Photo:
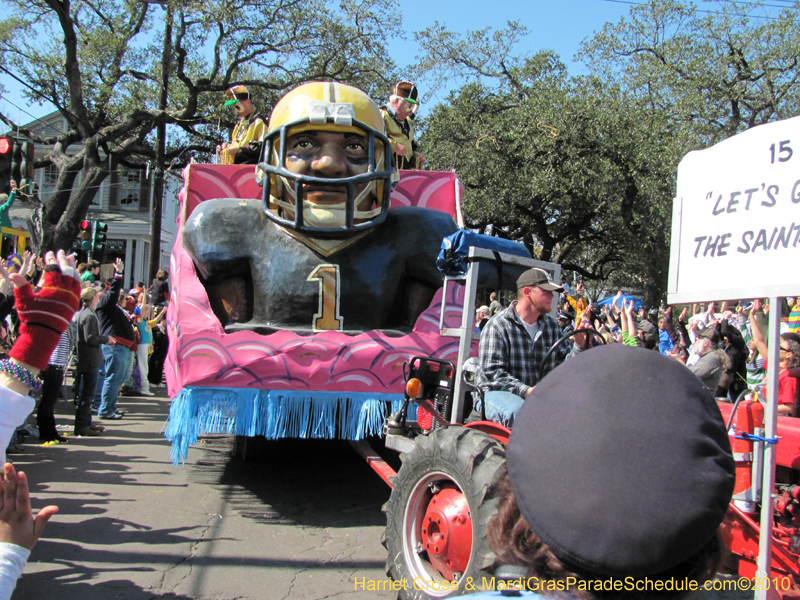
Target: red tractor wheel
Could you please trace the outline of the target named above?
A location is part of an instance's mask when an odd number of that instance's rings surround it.
[[[445,598],[479,590],[482,577],[486,576],[494,557],[487,547],[485,533],[487,522],[494,513],[495,499],[492,488],[504,465],[505,449],[500,443],[484,433],[460,427],[450,427],[416,439],[416,447],[409,453],[402,456],[403,464],[394,481],[391,497],[385,506],[388,521],[383,543],[388,551],[387,572],[394,580],[405,582],[399,597],[407,599]]]

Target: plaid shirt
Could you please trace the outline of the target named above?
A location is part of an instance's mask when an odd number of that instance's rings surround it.
[[[515,310],[516,300],[510,307],[490,319],[481,333],[479,348],[479,356],[480,368],[477,373],[477,384],[484,392],[495,391],[508,391],[524,398],[529,388],[535,386],[540,379],[539,372],[547,352],[563,334],[556,320],[548,315],[541,315],[538,320],[539,330],[536,335],[536,341],[532,340]],[[570,344],[564,343],[549,356],[544,371],[544,376],[567,358],[570,353]]]

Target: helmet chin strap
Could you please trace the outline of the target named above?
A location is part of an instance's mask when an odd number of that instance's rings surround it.
[[[346,202],[327,205],[318,205],[303,199],[304,222],[309,225],[318,225],[322,227],[345,227]],[[374,218],[381,213],[381,206],[366,211],[354,209],[354,220]],[[283,198],[271,195],[272,203],[294,214],[297,204],[286,202]],[[356,197],[354,204],[356,205],[376,189],[376,181],[370,181],[363,191]],[[323,222],[316,222],[323,213],[327,213],[341,215],[339,223],[334,224],[330,221]],[[280,177],[284,190],[296,201],[296,195],[290,181],[283,177]]]
[[[346,202],[322,206],[311,203],[304,199],[303,204],[303,211],[304,222],[312,226],[327,227],[345,227]],[[294,182],[283,176],[278,176],[275,192],[271,196],[272,203],[284,209],[294,213],[296,205],[296,196]],[[371,180],[354,200],[354,219],[372,219],[381,213],[381,206],[369,210],[363,211],[357,208],[360,202],[370,194],[377,196],[377,181]],[[339,217],[323,217],[321,213],[341,213],[341,223],[333,223],[334,220],[339,222]],[[273,158],[274,164],[279,164],[279,158],[277,150],[273,148]],[[282,198],[284,191],[290,196],[293,202],[287,202]],[[376,161],[379,165],[382,152],[380,157],[376,157]],[[308,215],[313,215],[309,220]]]

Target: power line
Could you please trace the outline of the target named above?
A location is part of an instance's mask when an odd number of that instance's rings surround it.
[[[60,128],[55,125],[51,125],[47,123],[41,118],[35,116],[13,102],[12,102],[6,97],[0,95],[0,100],[1,100],[11,105],[32,118],[36,121],[40,121],[46,126],[51,126],[59,131],[63,136],[67,133]]]
[[[772,4],[762,4],[751,2],[744,1],[740,0],[716,0],[717,1],[722,1],[737,5],[748,6],[755,8],[765,7],[785,9],[786,8],[798,8],[795,5],[794,0],[787,0],[787,3],[778,5]],[[709,3],[715,0],[703,0],[703,3]],[[774,2],[782,0],[770,0]]]
[[[751,6],[755,8],[762,7],[787,8],[796,8],[795,6],[789,5],[768,5],[764,4],[758,5],[747,2],[739,2],[735,0],[727,0],[735,4],[742,4],[747,6]],[[640,6],[648,4],[648,2],[640,2],[632,0],[602,0],[608,2],[625,4],[629,5]],[[748,14],[748,18],[754,18],[772,20],[777,20],[777,17],[765,15],[760,15]],[[715,15],[722,14],[718,11],[707,10],[697,8],[696,12]],[[706,0],[707,3],[713,0]],[[781,1],[779,0],[771,0],[774,1]]]

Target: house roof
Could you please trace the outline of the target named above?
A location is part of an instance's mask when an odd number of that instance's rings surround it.
[[[110,229],[114,226],[142,226],[146,227],[149,233],[149,227],[148,212],[138,213],[91,211],[87,216],[88,219],[101,221],[108,224]],[[27,201],[23,202],[16,202],[9,212],[9,216],[11,220],[22,228],[28,230],[25,224],[38,203]]]

